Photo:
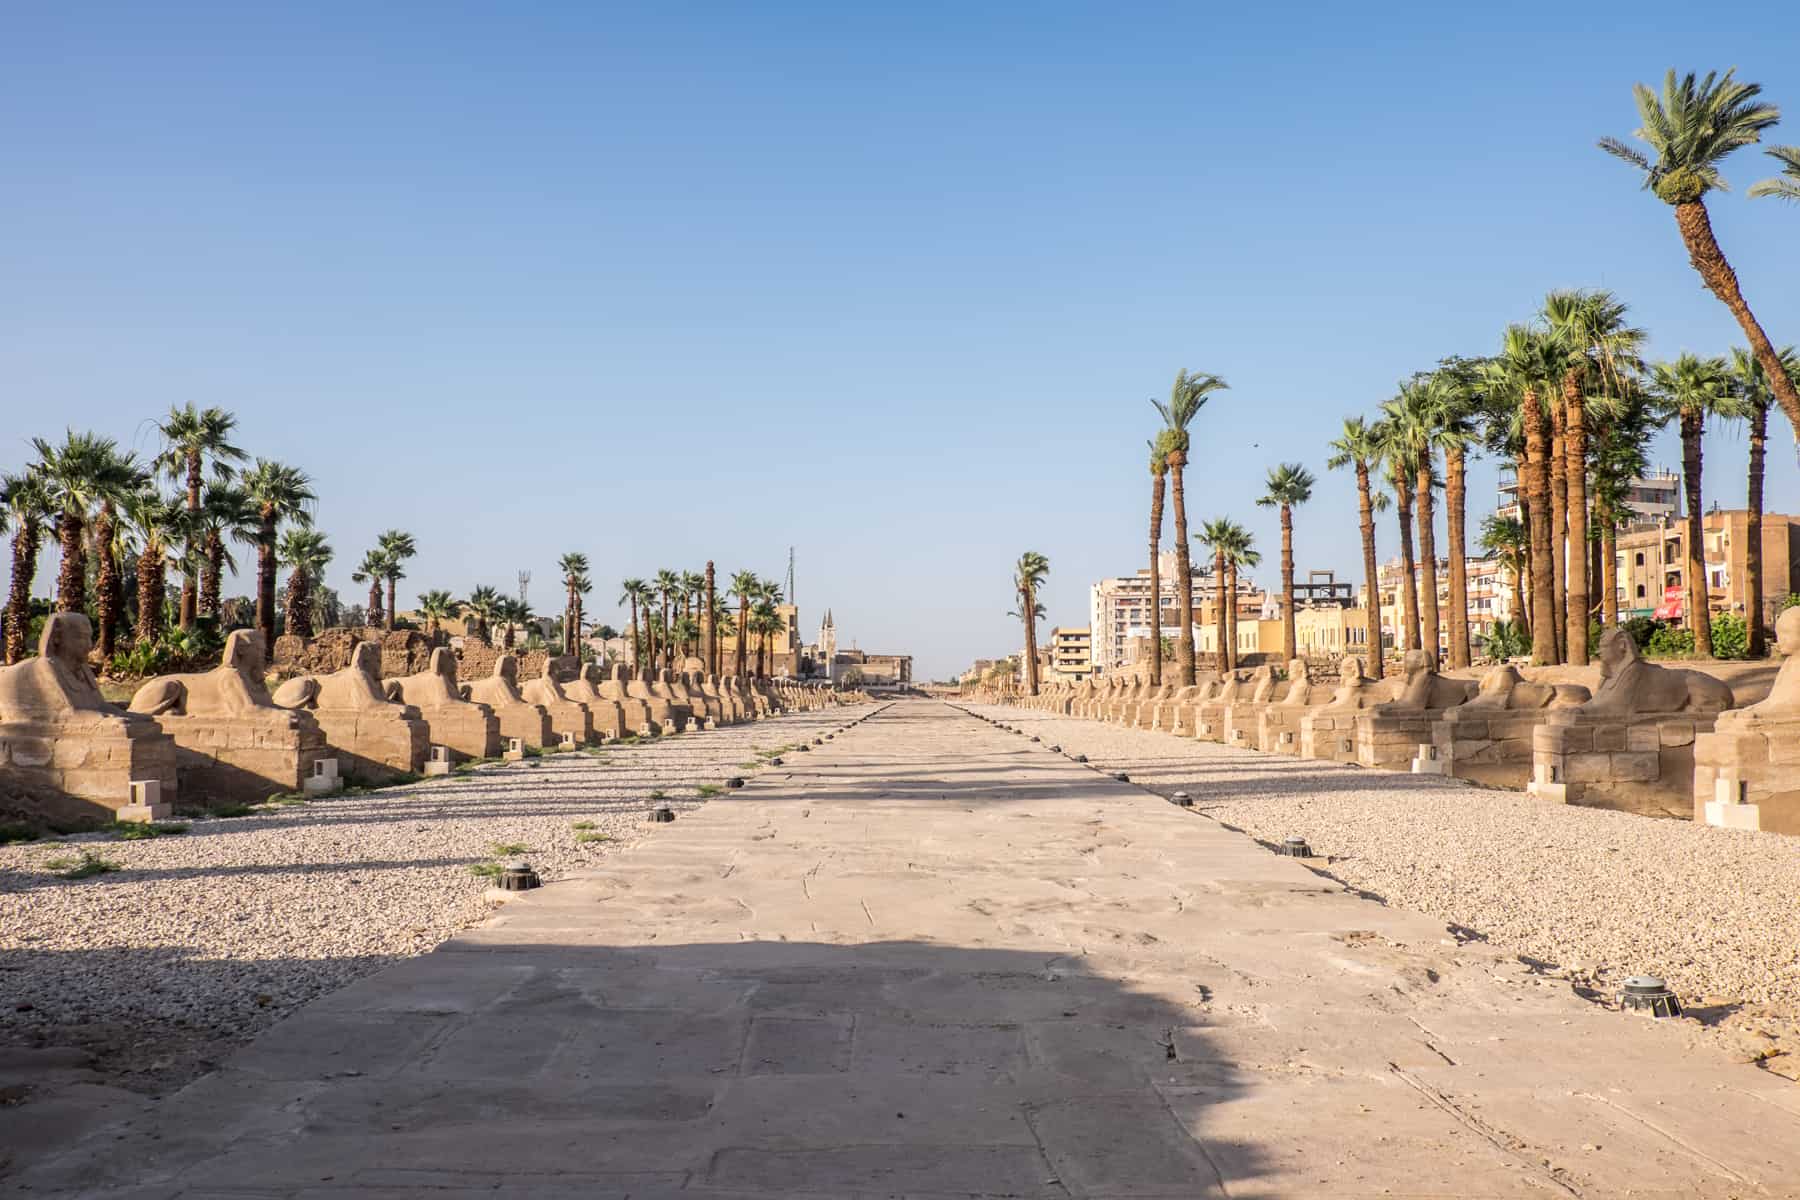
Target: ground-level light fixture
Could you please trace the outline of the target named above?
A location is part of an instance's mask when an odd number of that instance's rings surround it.
[[[1285,838],[1278,852],[1284,856],[1301,857],[1311,857],[1312,853],[1306,838],[1302,836],[1290,836]]]
[[[661,805],[650,809],[648,820],[653,823],[664,823],[671,822],[676,818],[672,808],[666,805]]]
[[[533,889],[541,886],[541,878],[526,862],[518,861],[506,865],[497,878],[497,886],[503,890],[512,891],[521,891]]]
[[[745,784],[745,780],[741,777],[730,777],[725,781],[727,788],[735,789],[742,788]]]
[[[1645,975],[1629,977],[1625,980],[1620,998],[1622,1008],[1647,1013],[1653,1017],[1676,1017],[1682,1015],[1682,1008],[1678,999],[1661,977]]]
[[[1116,772],[1112,775],[1114,779],[1121,782],[1130,782],[1129,775],[1125,772]]]
[[[1170,802],[1175,805],[1181,807],[1193,807],[1193,800],[1190,794],[1183,791],[1177,791],[1170,796]]]

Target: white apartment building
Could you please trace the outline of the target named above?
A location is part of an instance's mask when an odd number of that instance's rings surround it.
[[[1146,639],[1151,635],[1150,572],[1146,567],[1134,575],[1103,580],[1090,585],[1090,650],[1095,674],[1102,675],[1130,666],[1132,639]],[[1161,623],[1164,638],[1174,638],[1179,632],[1179,595],[1173,551],[1164,551],[1158,557]],[[1191,593],[1198,642],[1202,606],[1214,604],[1217,591],[1208,566],[1197,559],[1190,564],[1193,571]],[[1254,593],[1254,584],[1246,577],[1239,577],[1238,586],[1239,596]]]

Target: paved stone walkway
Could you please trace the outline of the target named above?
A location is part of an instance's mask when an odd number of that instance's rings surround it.
[[[1762,1196],[1800,1194],[1800,1090],[1782,1079],[1691,1052],[1667,1025],[1599,1009],[1484,945],[1462,945],[1427,919],[1363,900],[1241,835],[938,703],[900,702],[609,861],[604,872],[530,893],[487,926],[312,1004],[133,1126],[96,1137],[20,1179],[34,1190],[142,1197],[496,1196],[742,1200],[790,1197]]]

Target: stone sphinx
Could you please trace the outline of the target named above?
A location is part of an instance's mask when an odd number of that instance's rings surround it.
[[[1707,824],[1800,835],[1800,606],[1783,611],[1775,625],[1777,648],[1785,658],[1767,696],[1756,704],[1719,714],[1712,731],[1696,735],[1693,798],[1694,818]]]
[[[518,687],[518,658],[509,652],[498,656],[492,676],[462,683],[459,688],[464,699],[487,706],[499,720],[501,738],[520,739],[527,748],[540,749],[560,743],[552,732],[550,716],[538,705],[528,702]]]
[[[389,698],[417,708],[429,727],[431,742],[462,758],[486,759],[498,756],[501,749],[500,721],[491,709],[483,704],[470,702],[462,696],[457,679],[457,661],[449,649],[441,647],[432,651],[427,671],[388,680],[385,685]]]
[[[1261,713],[1282,691],[1286,684],[1277,679],[1273,664],[1264,664],[1253,671],[1249,679],[1240,686],[1238,698],[1227,704],[1221,715],[1223,742],[1228,745],[1254,749],[1258,747],[1258,731]]]
[[[1573,707],[1553,708],[1533,733],[1533,776],[1528,790],[1546,799],[1657,816],[1692,817],[1696,737],[1712,731],[1720,713],[1732,706],[1732,691],[1722,681],[1693,670],[1663,667],[1643,660],[1632,638],[1620,628],[1604,632],[1599,643],[1599,684],[1590,700]]]
[[[541,677],[526,682],[517,690],[525,702],[543,709],[549,719],[551,732],[561,742],[566,743],[572,738],[574,746],[585,746],[594,740],[594,720],[590,709],[558,680],[558,660],[547,656]]]
[[[1329,702],[1333,696],[1330,688],[1313,681],[1307,659],[1297,657],[1288,663],[1286,682],[1275,697],[1263,705],[1258,713],[1254,745],[1266,752],[1298,754],[1300,749],[1300,722],[1308,712]],[[1360,679],[1361,660],[1351,657],[1339,669],[1347,674],[1353,673]]]
[[[681,685],[698,719],[703,714],[706,720],[715,728],[728,722],[722,704],[715,691],[708,693],[701,672],[684,672],[681,679]]]
[[[259,633],[239,629],[227,635],[220,666],[210,671],[153,678],[141,686],[131,701],[130,710],[152,718],[175,742],[181,794],[185,804],[238,805],[264,802],[272,794],[304,791],[317,763],[329,756],[324,733],[311,713],[277,707],[265,684],[263,646]]]
[[[348,667],[324,676],[300,676],[277,687],[272,698],[278,707],[308,711],[318,723],[346,779],[365,784],[387,783],[399,775],[418,773],[423,766],[430,746],[430,728],[417,708],[389,700],[379,677],[381,650],[379,644],[364,641],[354,646]]]
[[[1339,660],[1339,682],[1326,703],[1311,705],[1299,719],[1300,757],[1353,764],[1357,761],[1356,725],[1365,710],[1387,699],[1392,693],[1392,682],[1369,680],[1360,656],[1348,655]]]
[[[606,681],[605,668],[597,662],[590,662],[582,665],[573,678],[561,684],[564,695],[587,708],[594,733],[604,738],[615,739],[635,730],[626,723],[623,709],[618,702],[602,693]]]
[[[1393,686],[1390,698],[1367,707],[1356,721],[1357,762],[1364,767],[1444,774],[1432,736],[1433,724],[1444,711],[1466,702],[1475,687],[1470,681],[1448,678],[1438,673],[1435,655],[1423,649],[1408,651],[1402,661],[1402,669]]]
[[[1493,667],[1483,676],[1474,695],[1463,704],[1445,710],[1433,724],[1431,737],[1438,772],[1490,786],[1524,789],[1533,772],[1533,742],[1536,728],[1545,722],[1553,710],[1577,707],[1591,698],[1588,686],[1551,677],[1557,673],[1574,677],[1589,669],[1572,667],[1536,669],[1537,678],[1531,678],[1509,663]]]
[[[1123,724],[1143,729],[1153,728],[1160,705],[1173,696],[1178,689],[1177,685],[1167,683],[1160,685],[1147,685],[1138,698],[1128,705],[1123,715]]]
[[[689,689],[685,673],[663,671],[659,683],[672,704],[686,708],[690,716],[690,722],[696,730],[704,730],[709,713],[704,698],[696,695]],[[781,690],[789,703],[793,703],[793,688],[784,685]]]
[[[1193,707],[1194,714],[1193,735],[1196,739],[1220,743],[1224,742],[1224,716],[1228,706],[1248,696],[1242,675],[1236,670],[1225,674],[1207,696],[1198,701]]]
[[[707,703],[709,715],[715,711],[719,714],[717,719],[720,724],[736,724],[742,721],[742,714],[729,694],[720,688],[718,679],[713,674],[703,674],[699,680],[699,688]]]
[[[644,702],[648,709],[651,721],[664,733],[679,733],[685,731],[692,712],[684,705],[677,704],[660,678],[641,678],[629,681],[627,685],[628,694]]]
[[[24,794],[40,796],[48,819],[73,822],[112,821],[120,814],[145,818],[162,813],[135,813],[145,805],[172,806],[177,798],[177,751],[174,743],[152,720],[129,713],[103,699],[87,661],[92,645],[91,627],[85,615],[58,612],[48,617],[40,639],[38,656],[0,670],[0,781]],[[133,783],[153,784],[134,799]]]
[[[620,707],[628,735],[656,735],[662,733],[662,725],[653,718],[651,705],[648,699],[633,690],[632,669],[624,664],[614,664],[611,675],[600,684],[601,693]]]
[[[1196,684],[1177,688],[1168,696],[1158,703],[1156,711],[1152,717],[1152,728],[1165,730],[1177,736],[1191,736],[1193,705],[1206,695],[1213,681],[1208,673],[1203,672],[1198,678]]]

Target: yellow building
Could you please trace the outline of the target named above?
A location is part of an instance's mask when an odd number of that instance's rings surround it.
[[[1077,682],[1092,676],[1094,669],[1090,627],[1055,627],[1049,633],[1049,676],[1055,680]]]

